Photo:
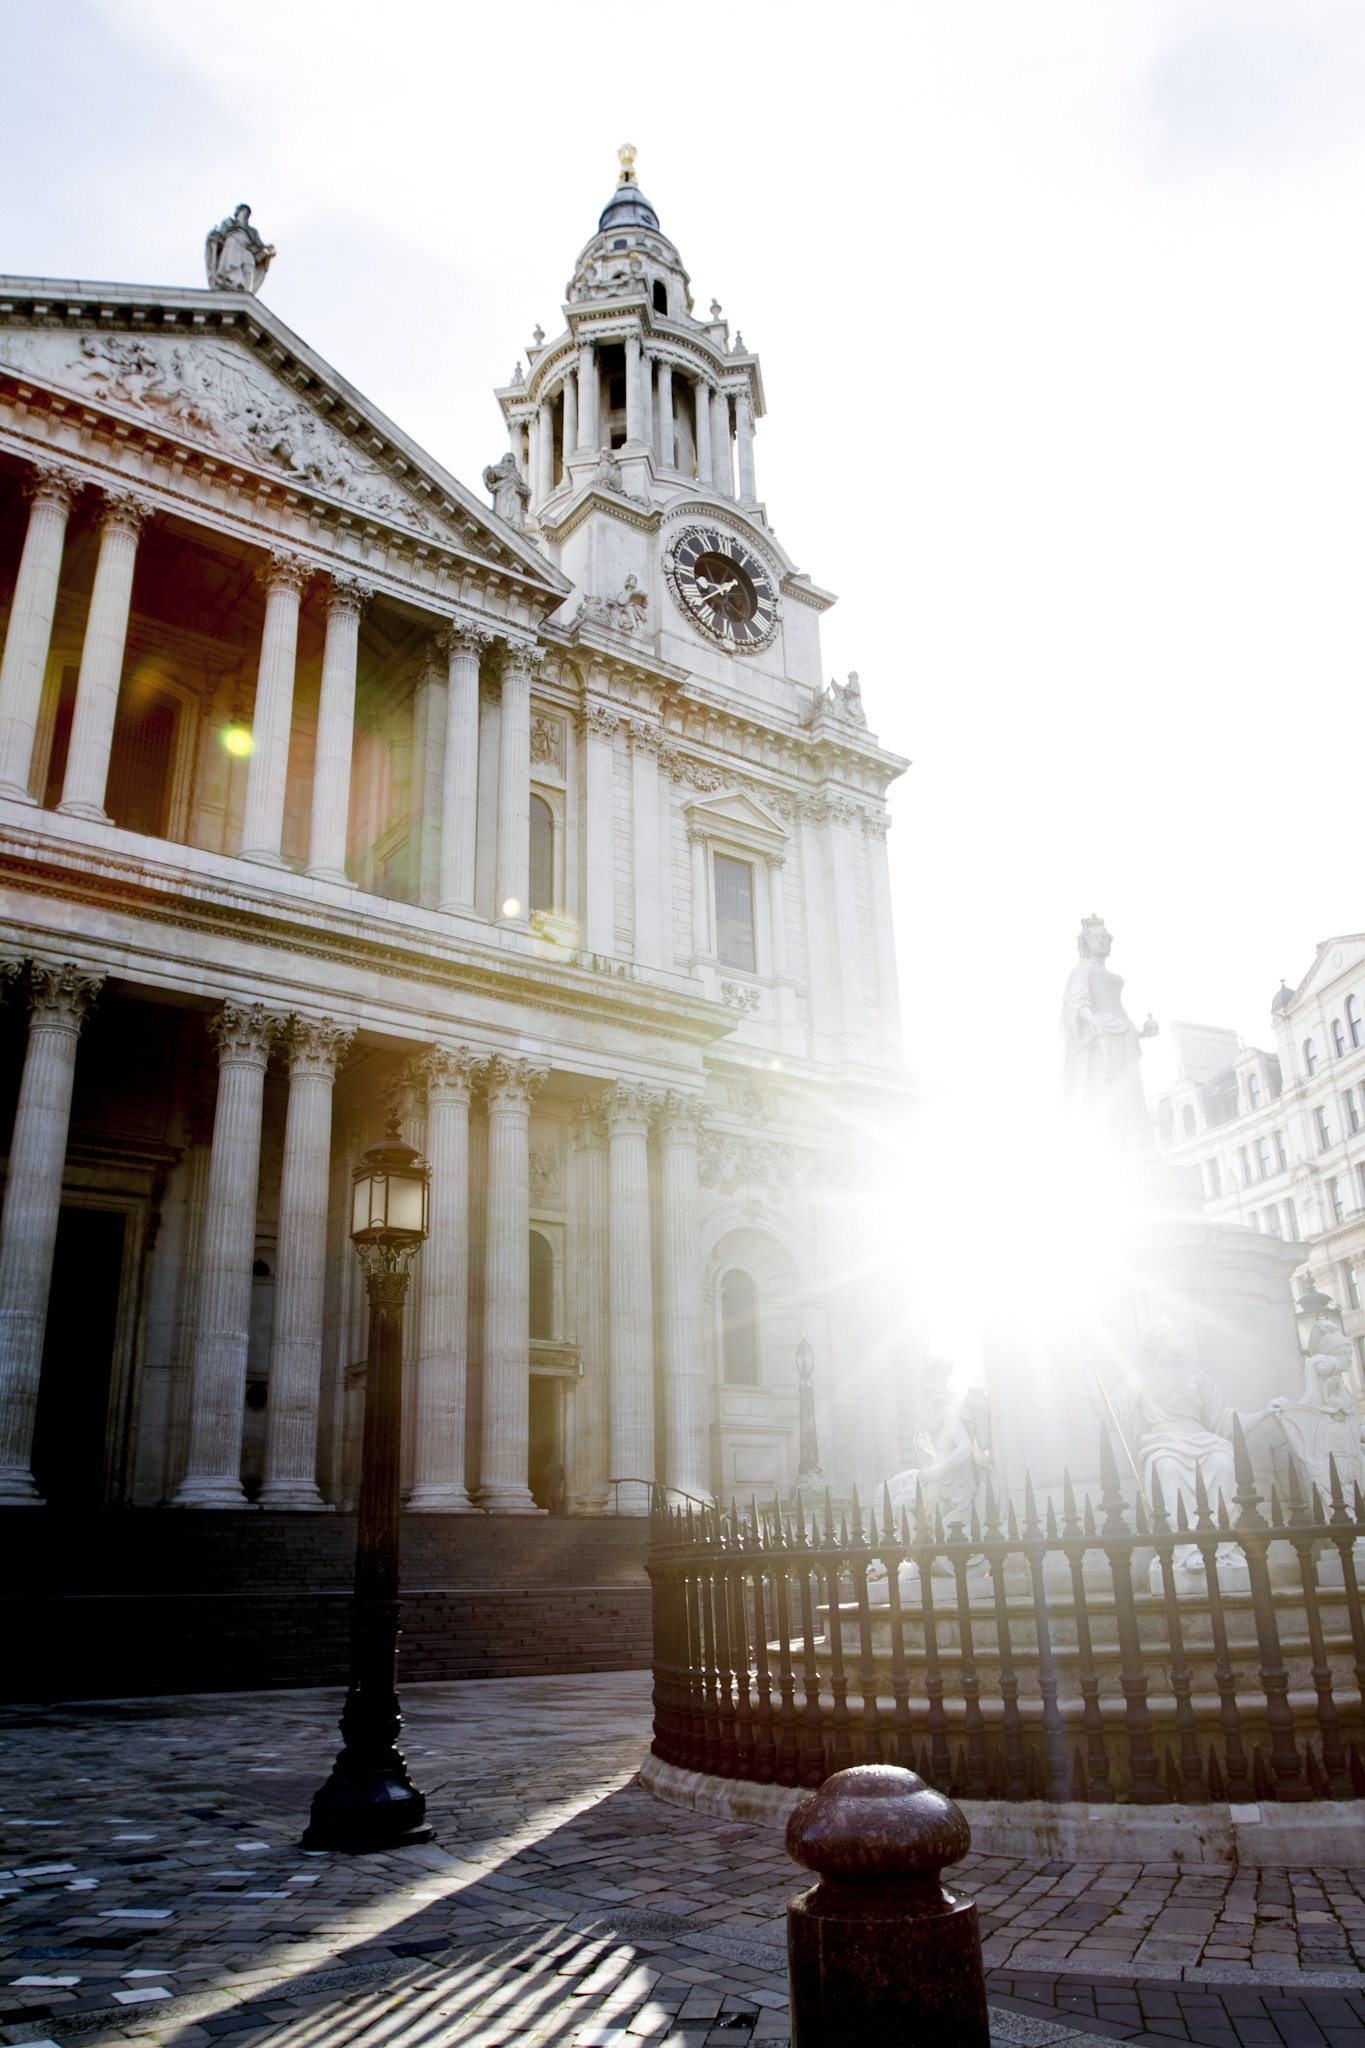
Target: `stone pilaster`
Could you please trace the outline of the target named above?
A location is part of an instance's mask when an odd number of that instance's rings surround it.
[[[540,657],[539,649],[509,643],[503,654],[500,722],[496,864],[495,919],[500,924],[524,927],[528,922],[529,866],[530,734],[531,679]]]
[[[472,1513],[465,1477],[466,1451],[469,1185],[469,1112],[472,1090],[482,1062],[468,1047],[437,1044],[420,1061],[427,1097],[427,1156],[431,1171],[429,1235],[422,1249],[423,1282],[419,1314],[413,1486],[407,1504],[413,1512]]]
[[[712,395],[711,442],[711,471],[713,488],[727,499],[733,496],[731,432],[729,396],[718,389]]]
[[[285,865],[281,852],[294,693],[299,612],[302,592],[313,570],[305,560],[288,551],[280,549],[258,573],[267,599],[252,721],[252,741],[242,833],[241,858],[277,868]]]
[[[308,874],[327,880],[347,884],[346,861],[360,619],[373,593],[367,585],[353,578],[334,575],[329,584],[315,754],[309,848]]]
[[[665,936],[673,906],[661,887],[658,734],[651,726],[635,723],[631,729],[633,900],[634,959],[642,965],[657,966],[665,963]]]
[[[634,1083],[618,1083],[601,1098],[609,1136],[609,1174],[611,1455],[609,1479],[631,1482],[612,1489],[619,1514],[644,1515],[650,1510],[647,1483],[654,1479],[654,1344],[648,1144],[649,1122],[658,1099],[654,1092]]]
[[[475,902],[479,728],[479,676],[481,655],[490,636],[474,628],[452,627],[441,641],[448,661],[447,713],[442,786],[439,908],[472,914]]]
[[[333,1089],[336,1070],[350,1046],[353,1032],[330,1019],[312,1020],[295,1017],[290,1028],[288,1055],[290,1080],[284,1140],[264,1474],[258,1505],[266,1508],[317,1511],[326,1506],[316,1482]]]
[[[609,1189],[606,1125],[597,1106],[588,1103],[577,1112],[573,1126],[573,1219],[575,1262],[575,1310],[583,1373],[575,1394],[575,1428],[568,1482],[575,1514],[602,1514],[610,1504],[609,1343],[610,1317],[608,1219]]]
[[[99,554],[86,625],[60,810],[65,814],[105,822],[104,798],[123,667],[134,572],[140,532],[152,509],[148,503],[129,491],[106,491]]]
[[[661,1173],[660,1251],[666,1482],[701,1501],[711,1502],[708,1392],[703,1335],[700,1239],[698,1225],[698,1138],[702,1117],[701,1099],[669,1090],[657,1119]]]
[[[524,1059],[496,1056],[487,1064],[488,1152],[481,1451],[478,1505],[491,1512],[527,1513],[536,1511],[527,1483],[529,1439],[529,1162],[528,1141],[530,1104],[547,1071]]]
[[[271,1044],[284,1020],[260,1007],[228,1004],[210,1021],[219,1052],[219,1076],[200,1263],[197,1328],[192,1371],[190,1433],[186,1471],[175,1497],[176,1505],[201,1508],[237,1508],[247,1505],[239,1477],[254,1251],[264,1082]]]
[[[605,704],[590,702],[581,722],[583,779],[581,826],[583,923],[587,950],[607,958],[615,953],[614,805],[614,739],[620,725],[618,714]]]
[[[45,1326],[60,1205],[78,1039],[84,1017],[102,985],[102,977],[86,975],[71,962],[57,967],[32,966],[29,976],[30,1024],[0,1219],[0,1504],[40,1504],[30,1465],[42,1363]]]
[[[737,395],[735,404],[736,418],[736,439],[739,479],[739,494],[741,501],[747,505],[755,504],[757,499],[754,454],[754,424],[751,401],[748,391],[744,390]]]
[[[0,796],[28,803],[37,801],[28,787],[70,509],[82,486],[80,479],[54,462],[36,462],[26,484],[30,512],[0,669]]]

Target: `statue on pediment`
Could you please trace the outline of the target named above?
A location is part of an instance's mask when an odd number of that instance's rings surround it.
[[[526,510],[532,494],[530,487],[522,477],[515,458],[510,451],[496,464],[486,466],[483,472],[484,487],[492,495],[494,513],[521,532],[525,530]]]
[[[233,213],[210,231],[206,239],[205,260],[209,289],[241,291],[254,295],[260,290],[276,250],[273,245],[267,245],[250,223],[251,208],[244,203],[237,206]]]

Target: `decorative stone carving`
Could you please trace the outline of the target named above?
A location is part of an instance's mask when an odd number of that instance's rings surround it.
[[[243,1064],[264,1069],[268,1063],[271,1046],[286,1022],[282,1016],[269,1012],[260,1004],[245,1006],[227,1003],[208,1022],[208,1029],[217,1044],[220,1065]]]
[[[23,484],[24,494],[35,503],[52,503],[67,512],[84,487],[84,481],[61,464],[45,460],[39,460],[34,462]]]
[[[662,1099],[658,1092],[642,1084],[631,1082],[618,1082],[606,1090],[600,1100],[609,1131],[612,1135],[625,1131],[645,1132]]]
[[[500,664],[501,672],[505,679],[509,672],[533,679],[545,655],[545,650],[537,646],[521,642],[507,640],[502,643]]]
[[[731,1196],[741,1187],[758,1187],[772,1194],[796,1193],[810,1180],[818,1165],[813,1157],[777,1141],[755,1140],[704,1130],[699,1141],[699,1178],[703,1186]]]
[[[846,684],[842,686],[832,679],[827,690],[817,698],[814,716],[831,715],[865,730],[867,725],[858,672],[850,672]]]
[[[486,466],[483,472],[484,487],[492,496],[494,513],[519,531],[525,531],[526,511],[532,495],[530,487],[522,477],[514,456],[509,452],[495,464]]]
[[[101,528],[127,531],[135,540],[140,534],[143,526],[152,515],[154,509],[149,501],[135,492],[115,489],[103,492],[104,502],[100,517]]]
[[[209,231],[204,248],[208,288],[215,290],[240,291],[254,295],[259,292],[276,251],[273,245],[267,245],[250,222],[251,208],[244,203],[238,205],[232,214]]]
[[[461,656],[478,660],[493,641],[494,635],[484,628],[453,622],[437,636],[437,644],[448,660]]]
[[[484,1064],[481,1056],[467,1046],[438,1043],[433,1045],[413,1063],[426,1087],[429,1099],[438,1094],[444,1098],[469,1101]]]
[[[352,577],[334,574],[328,579],[327,604],[329,613],[349,613],[360,617],[374,596],[373,587],[362,580]]]
[[[589,1101],[576,1106],[571,1121],[572,1142],[580,1149],[596,1149],[604,1147],[606,1142],[606,1127],[599,1102]]]
[[[288,550],[278,549],[271,552],[268,561],[256,569],[256,580],[265,592],[277,587],[301,593],[313,574],[313,565],[304,558]]]
[[[1331,1500],[1331,1460],[1335,1464],[1348,1503],[1355,1484],[1365,1492],[1365,1454],[1361,1417],[1351,1390],[1352,1347],[1350,1338],[1330,1322],[1319,1321],[1312,1327],[1309,1356],[1304,1360],[1302,1393],[1297,1401],[1277,1397],[1261,1417],[1244,1419],[1247,1438],[1263,1491],[1274,1483],[1284,1503],[1292,1497],[1290,1456],[1297,1466],[1301,1493],[1316,1484],[1324,1504]]]
[[[537,715],[532,719],[530,749],[531,760],[534,764],[551,769],[560,774],[564,773],[565,759],[564,725],[560,720]]]
[[[79,1032],[83,1019],[102,988],[104,977],[86,974],[72,962],[50,967],[35,963],[30,963],[28,977],[28,996],[34,1026]]]
[[[559,1207],[561,1199],[559,1150],[553,1146],[531,1148],[529,1155],[529,1188],[532,1203],[542,1207]]]
[[[698,1136],[702,1130],[705,1113],[705,1105],[701,1097],[678,1090],[667,1090],[658,1105],[657,1116],[659,1125],[680,1135]]]
[[[354,1030],[327,1018],[317,1020],[294,1016],[290,1021],[287,1031],[290,1073],[312,1073],[331,1078],[346,1055],[354,1038]]]
[[[587,737],[612,742],[623,723],[618,713],[609,706],[599,703],[590,703],[582,717]]]
[[[548,1076],[548,1069],[528,1059],[496,1055],[488,1060],[484,1072],[485,1090],[490,1107],[529,1110],[531,1101]]]
[[[914,1517],[918,1491],[931,1524],[937,1510],[947,1531],[955,1524],[967,1527],[977,1487],[976,1453],[973,1433],[964,1414],[964,1402],[951,1388],[952,1362],[936,1358],[926,1361],[921,1374],[921,1411],[925,1422],[916,1436],[916,1448],[923,1462],[895,1475],[889,1483],[893,1514],[898,1520],[903,1507]]]
[[[723,1002],[727,1005],[746,1012],[757,1012],[761,1004],[761,993],[757,987],[726,980],[721,982],[721,993]]]
[[[728,1086],[729,1101],[735,1113],[747,1124],[755,1126],[770,1122],[776,1113],[776,1096],[772,1089],[747,1079],[729,1081]]]

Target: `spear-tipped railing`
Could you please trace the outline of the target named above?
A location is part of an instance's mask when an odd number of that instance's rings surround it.
[[[1261,1496],[1240,1427],[1235,1429],[1235,1513],[1196,1476],[1194,1501],[1169,1500],[1154,1477],[1149,1499],[1126,1486],[1108,1429],[1101,1428],[1099,1510],[1064,1477],[1060,1512],[1025,1479],[1020,1520],[988,1483],[982,1508],[948,1528],[918,1493],[913,1514],[894,1514],[888,1488],[877,1504],[779,1501],[722,1509],[656,1492],[652,1508],[656,1754],[667,1763],[710,1775],[809,1788],[853,1762],[884,1760],[911,1767],[954,1797],[1146,1804],[1365,1796],[1365,1633],[1354,1546],[1365,1534],[1365,1508],[1357,1489],[1349,1508],[1335,1463],[1330,1466],[1330,1507],[1291,1460],[1285,1498]]]

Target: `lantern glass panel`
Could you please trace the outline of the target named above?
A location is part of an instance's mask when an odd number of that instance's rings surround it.
[[[371,1227],[371,1191],[374,1184],[372,1177],[367,1175],[355,1182],[353,1194],[353,1212],[352,1231],[354,1235]]]
[[[422,1179],[394,1175],[389,1179],[387,1224],[390,1229],[420,1234],[424,1228]]]

